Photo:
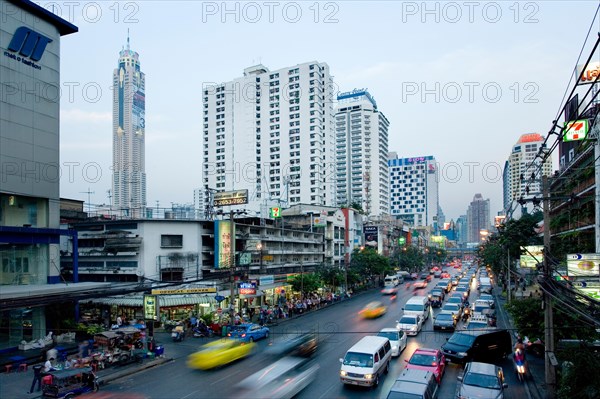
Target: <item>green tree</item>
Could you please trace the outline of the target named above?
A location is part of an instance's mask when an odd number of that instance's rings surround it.
[[[316,272],[321,279],[325,285],[330,285],[333,291],[335,288],[344,284],[345,278],[344,269],[339,268],[338,266],[322,264],[317,267]]]
[[[354,270],[361,275],[367,277],[379,276],[382,277],[387,273],[393,272],[388,258],[380,255],[378,253],[375,249],[365,247],[362,249],[355,249],[352,255],[350,266],[350,268]]]
[[[407,245],[398,251],[397,255],[398,259],[398,266],[400,270],[404,270],[410,272],[418,272],[424,269],[426,261],[424,256],[418,248],[410,245]]]
[[[305,273],[303,274],[299,274],[292,277],[289,282],[292,287],[294,291],[300,292],[302,296],[316,291],[323,286],[323,282],[320,276],[316,273]]]

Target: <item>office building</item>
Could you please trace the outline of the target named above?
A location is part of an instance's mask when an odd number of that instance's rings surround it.
[[[388,162],[390,178],[390,207],[391,215],[404,221],[414,226],[433,226],[436,221],[439,207],[438,182],[436,171],[436,159],[432,156],[424,156],[408,158],[399,158],[393,152]]]
[[[538,154],[543,154],[546,149],[544,142],[544,137],[536,133],[522,134],[513,148],[507,162],[503,176],[504,208],[506,210],[510,209],[511,205],[515,208],[514,201],[522,198],[527,199],[536,196],[539,198],[542,196],[541,179],[543,175],[550,176],[552,173],[552,158],[550,157],[541,165],[541,159]]]
[[[248,203],[237,207],[266,217],[270,206],[291,206],[297,204],[333,205],[335,176],[333,168],[334,155],[333,106],[331,102],[333,85],[327,64],[314,61],[272,71],[262,65],[245,68],[243,76],[225,83],[212,85],[204,89],[202,95],[203,117],[202,178],[203,188],[219,191],[248,190]]]
[[[336,202],[338,206],[358,204],[367,215],[374,216],[389,214],[389,181],[387,160],[388,156],[388,136],[389,122],[383,113],[378,110],[376,102],[368,91],[356,89],[350,92],[344,93],[337,96],[338,103],[335,114],[336,154]]]
[[[113,71],[113,161],[112,202],[113,210],[120,216],[135,218],[145,217],[146,199],[145,142],[145,74],[140,70],[139,54],[131,49],[128,36],[126,48],[119,52],[118,68]]]
[[[481,241],[483,237],[482,238],[481,231],[489,232],[491,228],[490,215],[490,200],[488,199],[484,200],[481,194],[477,193],[470,204],[467,211],[467,226],[468,242],[472,243]]]

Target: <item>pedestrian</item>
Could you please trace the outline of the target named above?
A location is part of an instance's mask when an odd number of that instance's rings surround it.
[[[43,373],[46,373],[50,372],[53,368],[53,363],[55,359],[54,357],[50,357],[44,364],[43,369]]]
[[[123,320],[121,316],[119,316],[121,315],[117,316],[116,323],[118,328],[121,328],[123,324]]]
[[[31,395],[34,391],[35,385],[37,381],[38,386],[37,391],[41,391],[42,370],[44,366],[40,364],[36,364],[33,368],[34,377],[29,391],[27,393]]]

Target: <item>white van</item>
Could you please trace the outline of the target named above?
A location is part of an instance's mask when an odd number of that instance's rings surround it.
[[[376,336],[365,336],[347,351],[344,358],[340,358],[341,365],[340,378],[342,383],[351,385],[368,386],[377,386],[379,383],[379,379],[382,373],[388,374],[389,369],[389,365],[392,353],[391,345],[388,338]]]
[[[393,288],[398,286],[399,284],[399,280],[398,276],[395,275],[391,276],[389,275],[385,277],[384,282],[384,286],[387,287],[391,287]]]
[[[407,301],[405,305],[402,309],[406,315],[415,315],[420,316],[424,320],[428,319],[430,311],[430,306],[428,297],[424,296],[413,296]]]

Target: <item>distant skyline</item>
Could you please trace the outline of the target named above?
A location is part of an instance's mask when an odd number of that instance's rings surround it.
[[[70,2],[38,2],[79,27],[79,32],[61,39],[61,196],[88,201],[88,195],[93,204],[109,204],[107,191],[111,188],[112,106],[111,81],[119,51],[125,46],[129,28],[132,50],[138,52],[147,77],[146,142],[147,206],[169,207],[171,203],[193,203],[193,189],[201,187],[201,90],[207,84],[229,81],[243,75],[243,69],[260,62],[271,70],[311,61],[328,63],[338,92],[367,87],[390,122],[389,149],[403,158],[432,155],[439,161],[440,203],[448,221],[465,213],[475,193],[490,199],[491,217],[502,209],[502,169],[514,143],[524,132],[546,134],[555,118],[598,3],[594,2],[478,3],[470,10],[462,3],[427,3],[434,12],[426,13],[421,2],[276,2],[272,10],[260,3],[230,3],[229,14],[221,8],[221,2],[152,2],[88,3],[73,7]]]

